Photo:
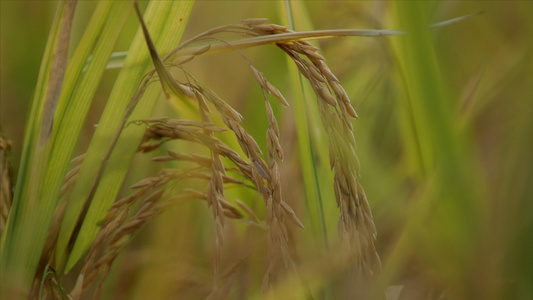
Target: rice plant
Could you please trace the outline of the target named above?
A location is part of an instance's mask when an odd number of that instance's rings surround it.
[[[42,58],[25,124],[9,113],[18,108],[4,82],[21,63],[12,50],[2,54],[2,99],[0,147],[0,216],[1,298],[10,299],[526,299],[532,295],[531,280],[529,191],[532,175],[529,166],[531,123],[527,113],[530,104],[531,42],[525,38],[533,29],[526,13],[529,3],[372,2],[282,1],[272,2],[116,1],[89,2],[66,0],[55,3],[2,2],[2,34],[18,30],[10,24],[23,24],[10,13],[33,5],[56,10],[47,33],[46,47],[34,49]],[[502,43],[494,54],[479,52],[492,42],[512,40],[512,44]],[[12,35],[2,39],[2,50],[17,46]],[[519,24],[511,29],[500,25],[512,18]],[[495,116],[502,120],[503,130],[491,125]],[[15,131],[24,128],[23,140]]]

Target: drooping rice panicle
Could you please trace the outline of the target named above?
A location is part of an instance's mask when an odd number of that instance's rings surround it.
[[[369,276],[381,269],[381,264],[374,246],[374,242],[377,234],[368,203],[362,187],[358,181],[358,172],[359,164],[355,151],[355,141],[351,118],[357,118],[357,114],[353,108],[347,95],[336,77],[325,63],[325,59],[317,52],[318,49],[306,41],[297,41],[290,43],[278,43],[277,46],[287,53],[294,62],[303,76],[308,79],[317,97],[322,122],[330,139],[330,163],[334,173],[334,187],[337,204],[340,210],[340,216],[338,224],[339,236],[347,250],[345,252],[356,268],[361,270]],[[267,24],[248,25],[259,34],[276,34],[293,32],[283,26]]]

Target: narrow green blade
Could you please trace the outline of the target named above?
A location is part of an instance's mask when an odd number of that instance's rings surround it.
[[[49,157],[52,145],[51,134],[54,113],[62,87],[68,56],[68,47],[70,40],[70,31],[76,5],[76,1],[65,1],[60,3],[52,27],[43,59],[30,115],[28,119],[21,164],[21,168],[17,182],[15,196],[1,244],[0,252],[2,268],[0,287],[2,298],[26,297],[31,287],[32,281],[41,253],[47,235],[47,231],[56,203],[55,199],[41,199]]]
[[[115,85],[107,105],[101,118],[81,169],[62,226],[58,242],[57,259],[61,261],[68,259],[68,263],[65,270],[70,270],[86,251],[95,237],[100,227],[99,223],[103,220],[118,193],[134,154],[144,132],[144,127],[130,126],[124,129],[107,164],[99,185],[71,253],[69,257],[64,257],[70,238],[82,207],[89,194],[92,184],[102,162],[102,158],[122,120],[123,116],[132,96],[135,92],[141,79],[152,67],[142,32],[139,30],[136,35]],[[144,17],[154,37],[156,47],[164,54],[178,45],[185,27],[181,25],[186,23],[194,2],[190,1],[171,2],[163,1],[152,1],[149,5]],[[145,91],[144,96],[129,119],[141,119],[149,117],[161,91],[157,86],[152,85]]]

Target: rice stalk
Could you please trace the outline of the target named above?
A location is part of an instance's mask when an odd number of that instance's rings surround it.
[[[4,231],[9,213],[12,203],[13,199],[12,184],[12,170],[8,158],[9,152],[12,146],[11,141],[4,138],[0,130],[0,238]]]

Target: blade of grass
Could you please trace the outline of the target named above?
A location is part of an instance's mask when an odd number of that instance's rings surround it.
[[[420,140],[419,148],[424,160],[424,172],[430,176],[436,170],[444,181],[443,185],[448,186],[450,195],[465,199],[473,200],[474,194],[470,186],[472,174],[476,169],[473,163],[473,155],[465,137],[468,133],[460,131],[451,111],[457,111],[452,105],[453,101],[449,100],[452,96],[446,86],[446,78],[441,71],[430,34],[425,28],[427,24],[427,10],[422,3],[417,1],[402,4],[397,7],[400,20],[408,29],[410,34],[402,39],[398,39],[397,49],[399,62],[404,76],[405,84],[408,95],[408,104],[413,118],[414,128]],[[467,202],[460,205],[462,210],[471,210],[464,205],[472,204]]]
[[[306,194],[306,202],[307,206],[310,211],[310,219],[315,232],[320,232],[324,249],[328,249],[328,242],[323,200],[328,198],[328,192],[332,192],[331,186],[333,186],[332,175],[328,176],[329,166],[321,165],[317,165],[315,159],[315,155],[323,157],[322,162],[328,162],[328,154],[327,139],[320,120],[319,111],[314,94],[309,85],[305,85],[302,77],[297,68],[288,57],[288,60],[294,98],[294,106],[298,137],[298,145]],[[301,3],[297,3],[289,1],[280,1],[280,8],[281,14],[285,16],[288,28],[294,30],[304,28],[308,29],[311,25]],[[295,20],[293,14],[293,5],[298,12],[299,19]],[[297,22],[299,28],[295,28]],[[317,126],[310,125],[315,123]]]
[[[121,68],[124,64],[124,62],[127,56],[127,51],[122,51],[118,52],[114,52],[112,53],[107,65],[106,64],[106,69],[108,69]],[[88,59],[83,71],[84,72],[86,71],[89,64],[92,59],[92,55]]]
[[[533,119],[530,115],[533,105],[531,101],[521,101],[512,117],[520,116],[521,122],[517,124],[514,134],[509,135],[509,143],[505,143],[507,150],[503,155],[506,159],[504,173],[501,177],[506,179],[502,185],[506,187],[502,193],[501,198],[507,207],[508,198],[514,198],[511,204],[511,208],[506,208],[513,213],[509,218],[508,232],[511,237],[516,234],[516,238],[513,244],[513,252],[504,252],[505,258],[513,260],[509,263],[506,259],[505,267],[516,271],[516,297],[520,299],[533,298],[533,289],[530,283],[533,282],[533,241],[530,236],[533,231],[533,189],[533,160],[530,159],[533,148],[531,137],[533,130]],[[533,99],[533,89],[530,84],[532,77],[530,70],[531,63],[526,63],[533,61],[533,55],[529,50],[533,48],[533,41],[526,39],[527,43],[523,46],[526,50],[523,60],[522,71],[517,77],[522,86],[512,86],[517,99]],[[533,2],[522,2],[519,7],[522,17],[526,21],[524,26],[529,34],[533,34],[533,21],[528,17],[528,13],[533,7]],[[500,296],[509,295],[507,288]],[[522,222],[513,222],[520,219]]]
[[[54,117],[57,104],[61,92],[67,64],[70,39],[70,33],[75,10],[77,2],[77,0],[67,1],[67,2],[55,51],[52,61],[52,65],[50,71],[48,86],[46,93],[42,123],[41,128],[40,145],[50,138],[54,121]]]
[[[84,34],[70,60],[66,71],[67,75],[63,85],[63,89],[60,100],[56,109],[55,118],[57,120],[54,126],[53,139],[57,138],[58,132],[64,123],[64,119],[67,109],[72,103],[73,105],[77,104],[76,96],[73,96],[78,81],[80,80],[82,72],[80,65],[87,61],[97,42],[108,17],[112,7],[112,3],[102,3],[100,2],[96,8],[92,18],[87,26],[88,30]],[[83,79],[94,75],[90,71]],[[88,97],[89,101],[92,97]],[[78,136],[76,133],[74,137]]]
[[[0,287],[2,298],[21,297],[27,296],[31,287],[32,281],[41,253],[56,203],[55,199],[41,199],[49,157],[52,145],[51,132],[55,110],[62,85],[68,56],[68,47],[70,40],[70,31],[77,1],[64,1],[59,4],[42,62],[30,116],[28,120],[21,165],[14,201],[2,241],[0,252],[2,268],[2,273]]]
[[[47,184],[45,190],[44,197],[52,197],[57,199],[63,183],[63,179],[67,170],[85,119],[89,110],[91,102],[101,79],[115,43],[128,16],[131,9],[131,2],[127,1],[118,2],[100,2],[100,6],[107,5],[109,12],[98,31],[88,30],[87,34],[94,35],[94,38],[99,38],[96,46],[84,43],[85,39],[80,43],[79,52],[76,52],[71,60],[71,64],[76,71],[69,79],[69,84],[66,88],[65,98],[59,112],[61,122],[54,139],[54,148],[50,159],[52,167],[47,172]],[[88,50],[94,49],[93,58],[88,65],[86,73],[81,73],[89,54]],[[75,81],[80,77],[79,84]]]
[[[137,2],[136,1],[134,5],[143,33],[143,35],[146,41],[150,54],[150,56],[154,65],[160,81],[162,88],[166,95],[169,100],[173,98],[184,98],[185,96],[184,91],[183,93],[184,86],[179,84],[178,82],[173,79],[169,72],[164,65],[151,38],[148,30],[142,18]],[[192,94],[191,90],[188,92]]]
[[[479,234],[479,226],[484,217],[486,205],[479,201],[484,198],[481,177],[468,137],[468,130],[461,131],[458,120],[451,114],[458,109],[452,105],[459,102],[454,100],[447,82],[446,74],[442,71],[431,34],[427,29],[429,10],[428,4],[421,1],[395,2],[395,11],[400,25],[405,26],[409,33],[404,37],[392,40],[406,96],[402,104],[409,115],[408,135],[415,138],[406,139],[407,148],[415,153],[409,154],[421,161],[417,176],[422,192],[409,210],[410,214],[400,239],[386,265],[383,280],[388,280],[408,262],[407,256],[415,252],[443,278],[444,282],[451,284],[460,295],[468,290],[468,279],[476,276],[468,273],[473,270],[472,265],[476,239]],[[461,297],[469,298],[465,293]]]
[[[70,159],[74,150],[93,97],[96,91],[115,42],[128,15],[128,2],[100,2],[97,7],[90,22],[67,67],[65,80],[54,118],[53,144],[51,152],[42,195],[42,200],[57,203],[66,172],[70,163]],[[87,71],[82,75],[82,68],[92,50],[94,58],[91,62]],[[51,253],[42,253],[45,254],[37,271],[39,275]],[[51,236],[56,238],[58,233],[53,231]]]
[[[136,35],[115,85],[83,164],[62,226],[58,242],[57,261],[68,261],[65,271],[69,271],[85,252],[96,235],[99,229],[99,224],[103,219],[118,193],[136,149],[144,132],[144,127],[130,126],[124,129],[108,161],[99,186],[96,191],[75,244],[69,257],[65,257],[65,251],[83,205],[90,192],[92,184],[102,162],[102,158],[122,120],[121,119],[142,77],[152,68],[141,30]],[[178,44],[193,5],[193,1],[168,2],[164,1],[154,1],[149,3],[144,19],[148,22],[150,31],[160,33],[154,38],[157,48],[163,52],[167,52]],[[149,117],[161,90],[156,86],[150,86],[144,93],[143,101],[139,102],[130,119],[141,119]]]

